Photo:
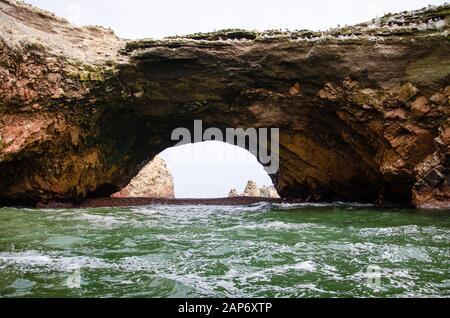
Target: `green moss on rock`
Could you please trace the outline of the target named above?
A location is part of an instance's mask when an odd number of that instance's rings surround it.
[[[82,81],[88,81],[101,82],[105,80],[104,77],[103,73],[100,71],[95,72],[89,71],[81,71],[79,74],[79,79]]]
[[[449,75],[450,65],[450,60],[444,57],[437,54],[433,54],[421,59],[415,61],[409,65],[406,71],[407,77],[408,80],[414,82],[424,85],[429,85],[430,82],[438,83],[439,81],[443,81]]]

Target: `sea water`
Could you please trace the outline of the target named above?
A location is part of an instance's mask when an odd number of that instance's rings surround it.
[[[251,206],[232,207],[220,206],[157,206],[117,208],[43,210],[15,208],[0,208],[0,297],[450,297],[450,211],[390,210],[376,209],[370,206],[345,204],[319,205],[256,204]]]

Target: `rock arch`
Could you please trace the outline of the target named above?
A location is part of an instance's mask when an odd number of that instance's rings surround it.
[[[450,126],[448,120],[449,79],[448,5],[382,18],[376,27],[369,23],[328,31],[325,35],[317,32],[261,33],[227,31],[160,40],[126,41],[118,38],[108,29],[90,27],[76,28],[65,21],[40,10],[12,1],[1,0],[0,57],[0,198],[4,201],[79,200],[89,196],[108,195],[124,186],[138,171],[139,165],[173,144],[169,137],[174,128],[191,126],[194,119],[202,119],[205,127],[270,127],[280,128],[280,171],[272,178],[282,197],[314,201],[337,200],[447,206],[449,201],[448,159]],[[436,21],[421,29],[414,26],[429,20]],[[393,28],[392,19],[405,22]]]

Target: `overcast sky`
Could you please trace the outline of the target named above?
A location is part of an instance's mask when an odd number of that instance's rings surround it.
[[[100,25],[112,28],[119,37],[133,39],[150,37],[155,38],[232,28],[263,30],[272,29],[302,29],[325,30],[331,27],[349,25],[366,21],[386,13],[422,8],[430,4],[437,5],[447,1],[431,0],[316,0],[309,1],[291,0],[155,0],[26,0],[26,2],[55,13],[78,25]],[[176,197],[225,197],[231,187],[235,187],[242,192],[248,179],[255,179],[260,185],[271,184],[271,180],[253,156],[245,150],[224,143],[209,142],[170,149],[163,152],[162,156],[167,162],[174,176]]]

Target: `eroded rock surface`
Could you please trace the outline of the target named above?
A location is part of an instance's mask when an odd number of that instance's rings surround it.
[[[156,156],[152,161],[144,166],[137,176],[133,178],[129,184],[119,192],[112,195],[112,197],[119,198],[137,197],[138,198],[175,198],[173,177],[165,161],[160,156]]]
[[[280,127],[280,170],[272,177],[280,196],[308,201],[353,201],[422,206],[449,207],[449,100],[450,86],[449,5],[388,16],[355,26],[321,32],[301,31],[287,33],[274,31],[262,33],[233,30],[158,40],[125,41],[117,38],[110,30],[94,27],[78,28],[43,11],[12,1],[0,0],[0,199],[6,202],[54,200],[80,200],[87,197],[109,196],[126,186],[139,171],[140,165],[175,143],[170,140],[172,129],[179,127],[193,127],[193,119],[202,119],[204,127]]]

